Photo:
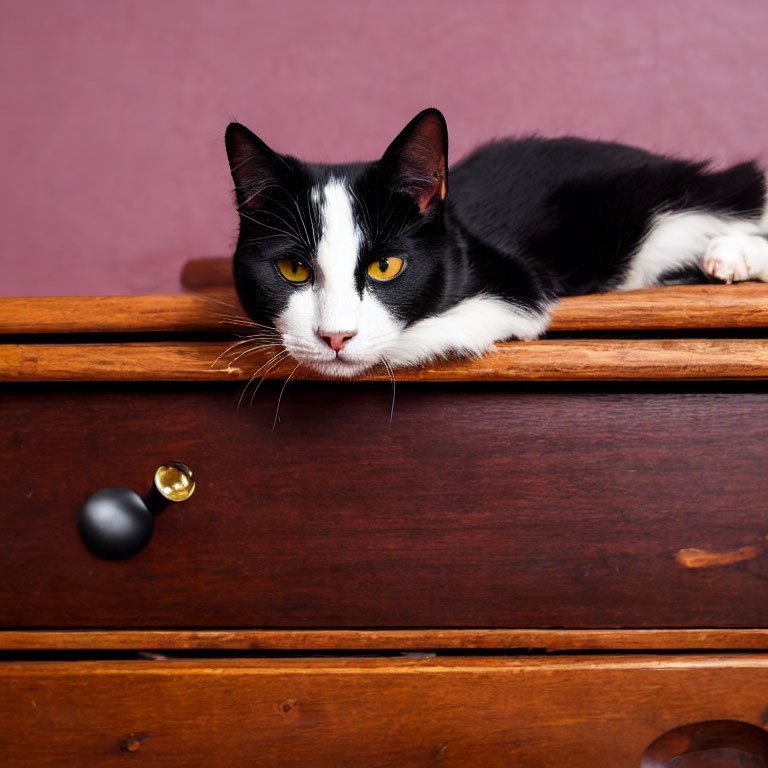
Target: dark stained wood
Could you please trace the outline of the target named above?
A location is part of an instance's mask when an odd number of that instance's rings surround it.
[[[464,387],[400,387],[390,425],[390,388],[385,385],[322,386],[299,383],[285,391],[277,428],[272,430],[278,387],[260,389],[253,408],[235,409],[240,386],[182,385],[143,388],[7,390],[0,402],[0,466],[13,469],[0,474],[0,622],[4,628],[459,628],[768,627],[768,557],[762,551],[767,531],[768,393],[524,393],[488,384],[469,393]],[[84,550],[75,527],[80,506],[92,492],[112,484],[147,490],[156,466],[169,460],[184,460],[197,474],[194,497],[161,513],[151,545],[131,561],[104,563]],[[741,552],[755,546],[755,557],[703,567],[687,567],[678,554],[693,549],[716,553]]]
[[[465,359],[397,370],[396,377],[398,382],[446,382],[670,380],[768,380],[768,339],[721,339],[585,340],[567,339],[497,344],[497,350],[477,359]],[[257,372],[269,379],[317,380],[318,376],[289,357],[272,368],[267,363],[278,351],[274,349],[257,351],[233,361],[242,346],[227,355],[231,342],[133,343],[41,344],[0,344],[0,382],[63,381],[181,381],[248,380]],[[360,381],[389,381],[389,374],[381,367],[361,377]]]
[[[63,297],[18,297],[0,298],[0,335],[17,334],[158,332],[242,330],[243,313],[236,295],[230,285],[216,284],[212,290],[204,285],[192,286],[203,293],[123,296]],[[671,286],[623,293],[600,294],[566,298],[553,310],[551,330],[556,331],[615,331],[735,328],[768,328],[768,285],[760,283],[743,283],[736,285]]]
[[[183,266],[180,276],[181,285],[185,288],[191,290],[205,290],[233,286],[232,260],[230,257],[202,257],[188,260]]]
[[[768,659],[761,657],[663,657],[506,659],[493,658],[367,659],[0,663],[0,750],[4,768],[119,767],[131,762],[150,767],[221,768],[253,765],[282,768],[357,765],[375,768],[443,764],[469,768],[506,768],[525,765],[540,768],[639,768],[644,749],[661,734],[683,724],[726,717],[761,726],[768,686]]]
[[[645,752],[641,764],[641,768],[768,768],[768,734],[762,727],[732,720],[718,720],[689,724],[673,729],[657,739]]]
[[[562,630],[523,629],[309,630],[175,630],[0,630],[0,651],[33,650],[197,650],[201,649],[303,651],[332,650],[336,651],[389,650],[413,651],[451,649],[476,650],[525,649],[541,651],[712,650],[768,650],[768,629],[660,629]]]

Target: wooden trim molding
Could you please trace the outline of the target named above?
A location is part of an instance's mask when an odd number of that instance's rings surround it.
[[[546,651],[709,650],[768,650],[768,629],[602,629],[580,630],[516,629],[293,630],[180,630],[146,630],[0,631],[0,651],[38,650],[193,650],[198,649],[295,651],[340,650],[358,651],[395,649],[403,651],[466,649],[471,650],[532,649]]]
[[[758,380],[768,378],[768,339],[712,339],[588,340],[568,339],[498,344],[496,350],[479,359],[467,359],[396,371],[397,382],[521,382],[701,380]],[[240,358],[236,365],[227,364],[229,342],[140,343],[96,344],[0,344],[0,382],[61,381],[243,381],[255,376],[270,379],[285,379],[292,373],[295,380],[317,379],[310,370],[296,369],[295,361],[287,360],[273,368],[264,367],[271,356],[258,351]],[[361,377],[359,381],[390,381],[386,370],[376,369]]]
[[[144,332],[208,332],[233,330],[242,332],[242,311],[233,290],[229,287],[214,294],[145,295],[123,296],[0,298],[0,334],[103,333]],[[760,283],[742,283],[735,285],[673,286],[622,293],[597,294],[564,299],[553,311],[551,331],[601,331],[760,328],[768,328],[768,285]]]

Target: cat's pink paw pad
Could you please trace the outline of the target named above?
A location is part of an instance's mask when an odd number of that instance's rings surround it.
[[[728,283],[750,280],[751,269],[746,250],[738,237],[721,236],[713,239],[709,244],[703,262],[704,271],[710,276]]]

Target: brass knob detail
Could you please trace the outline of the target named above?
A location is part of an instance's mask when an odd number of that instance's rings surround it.
[[[182,502],[190,498],[196,488],[192,470],[183,463],[173,461],[158,467],[154,475],[154,486],[164,499],[174,502]]]

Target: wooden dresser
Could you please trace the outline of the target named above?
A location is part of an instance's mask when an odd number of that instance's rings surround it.
[[[250,401],[257,382],[244,386],[269,355],[225,353],[241,327],[234,307],[199,295],[0,299],[0,767],[139,766],[452,766],[558,768],[767,768],[768,750],[768,285],[682,287],[567,300],[557,311],[551,335],[544,341],[506,344],[484,359],[398,372],[393,417],[391,383],[384,371],[352,384],[304,380],[300,370],[284,389],[292,364],[278,365]],[[134,491],[155,526],[150,542],[130,558],[105,560],[86,547],[78,527],[82,508],[95,492],[118,486]],[[186,501],[164,505],[152,480],[158,467],[176,461],[192,468],[196,490]]]

